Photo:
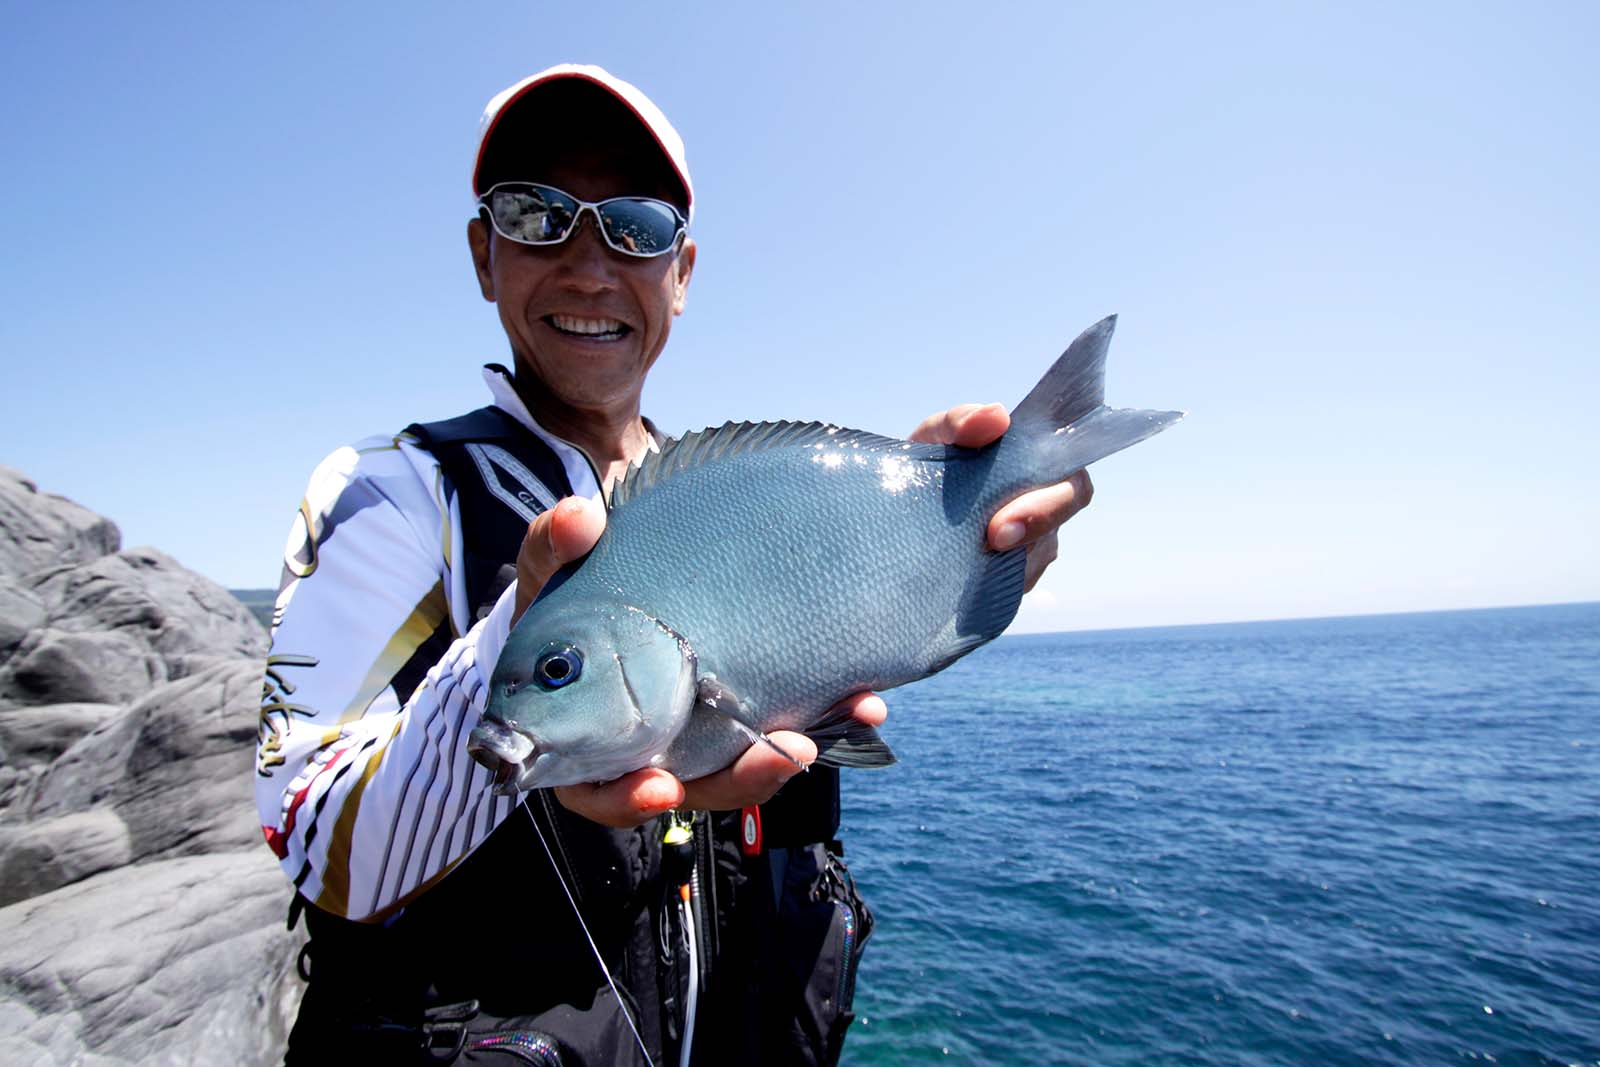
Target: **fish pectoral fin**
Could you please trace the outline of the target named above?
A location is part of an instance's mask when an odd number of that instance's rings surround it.
[[[842,767],[883,767],[897,763],[897,758],[875,728],[854,718],[846,711],[837,709],[807,730],[806,734],[816,743],[818,750],[817,762],[825,766]]]
[[[741,700],[737,693],[711,674],[703,674],[698,679],[698,685],[696,706],[706,708],[733,720],[757,735],[762,733],[754,709]]]
[[[753,743],[762,743],[783,756],[802,770],[808,769],[808,765],[778,745],[760,729],[755,712],[740,699],[736,693],[711,674],[705,674],[698,679],[696,710],[704,708],[728,718],[740,726]]]

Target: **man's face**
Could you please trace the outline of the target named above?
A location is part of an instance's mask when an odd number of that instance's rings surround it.
[[[585,211],[576,232],[560,245],[526,246],[501,237],[480,218],[469,223],[469,242],[483,297],[494,302],[514,354],[518,379],[530,374],[557,400],[570,408],[594,410],[636,404],[647,373],[667,342],[672,318],[682,312],[695,257],[694,243],[686,239],[680,252],[647,259],[612,252],[599,233],[592,213]],[[590,203],[625,194],[671,199],[671,192],[619,154],[579,147],[517,179],[547,183]]]

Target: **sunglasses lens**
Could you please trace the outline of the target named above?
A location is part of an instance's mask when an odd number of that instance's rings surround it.
[[[497,229],[508,238],[525,243],[548,243],[561,241],[571,229],[578,203],[565,194],[549,186],[531,185],[496,187],[488,198],[488,206]]]
[[[670,250],[679,233],[680,224],[677,216],[669,206],[659,201],[640,198],[620,198],[603,203],[598,209],[608,241],[617,250],[640,256],[655,256]]]
[[[490,212],[495,229],[509,239],[528,244],[559,244],[569,236],[584,203],[553,187],[532,183],[503,183],[492,188],[482,201]],[[623,196],[594,206],[608,242],[617,251],[648,258],[671,251],[683,225],[674,208],[659,200]]]

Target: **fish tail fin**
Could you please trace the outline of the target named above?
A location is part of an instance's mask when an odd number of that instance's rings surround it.
[[[1106,356],[1117,318],[1112,314],[1081,333],[1011,413],[1012,428],[1008,433],[1026,438],[1042,453],[1041,460],[1052,477],[1061,478],[1157,433],[1184,417],[1184,412],[1109,408],[1104,404],[1104,372]]]

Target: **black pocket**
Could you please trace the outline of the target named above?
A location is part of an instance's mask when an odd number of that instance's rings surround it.
[[[783,1064],[825,1065],[837,1062],[847,1030],[854,1017],[853,1002],[857,974],[864,947],[873,927],[873,918],[842,859],[822,845],[790,850],[778,915],[779,947],[768,960],[773,972],[767,978],[772,995],[764,998],[767,1008],[783,1010],[783,1018],[768,1018],[772,1034],[788,1033],[790,1040],[777,1043]]]

